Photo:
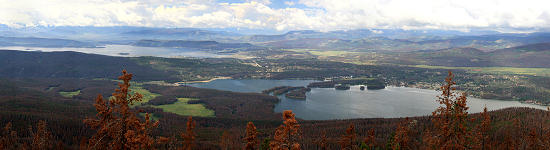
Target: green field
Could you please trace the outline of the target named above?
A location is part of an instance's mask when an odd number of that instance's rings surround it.
[[[153,106],[152,107],[164,109],[162,110],[166,112],[171,112],[180,115],[185,116],[189,116],[210,117],[215,117],[214,111],[206,108],[203,104],[188,104],[187,102],[191,100],[196,100],[198,99],[188,98],[178,98],[178,101],[172,104],[165,105]]]
[[[60,95],[64,97],[71,98],[74,96],[79,95],[81,91],[79,90],[76,91],[68,92],[63,91],[58,93],[60,94]]]
[[[454,69],[467,70],[468,72],[475,73],[494,73],[513,74],[528,75],[545,76],[550,77],[550,68],[525,68],[505,67],[454,67],[438,66],[418,65],[413,65],[412,67],[424,68],[435,69]]]
[[[153,99],[158,96],[162,96],[160,94],[154,93],[153,93],[142,87],[141,88],[142,83],[131,82],[130,91],[131,89],[131,94],[138,93],[139,93],[143,95],[143,98],[141,102],[138,102],[133,105],[135,105],[148,102],[148,101]]]
[[[139,93],[143,96],[142,101],[138,102],[136,102],[131,106],[136,106],[140,104],[145,103],[153,99],[158,96],[162,96],[160,94],[154,93],[153,93],[142,87],[143,83],[131,82],[130,83],[130,90],[129,94]],[[112,80],[114,81],[121,82],[117,80],[116,80]],[[113,96],[109,97],[112,98],[112,97]]]

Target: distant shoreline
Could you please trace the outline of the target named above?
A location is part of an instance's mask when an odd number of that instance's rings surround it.
[[[208,80],[194,81],[187,81],[177,82],[173,84],[180,86],[179,85],[185,84],[198,83],[205,83],[210,82],[215,80],[226,79],[233,79],[230,77],[216,77]]]

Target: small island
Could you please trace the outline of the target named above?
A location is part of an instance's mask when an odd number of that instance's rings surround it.
[[[288,92],[290,93],[285,94],[285,97],[293,99],[305,100],[306,98],[306,93],[312,90],[310,89],[312,88],[301,87],[301,88]]]
[[[369,80],[367,83],[367,89],[372,90],[386,89],[385,88],[385,84],[384,80],[378,79],[374,79],[376,80]]]
[[[366,85],[366,88],[370,90],[384,89],[385,87],[385,82],[383,79],[373,78],[358,78],[356,79],[338,79],[330,81],[314,82],[309,84],[307,87],[312,88],[334,88],[338,90],[346,90],[350,89],[350,86],[357,85],[362,85],[361,90],[365,89],[364,85]]]
[[[349,90],[350,88],[350,86],[346,84],[338,84],[333,87],[337,90]]]
[[[265,90],[263,90],[262,93],[267,94],[271,94],[271,93],[275,96],[283,94],[285,94],[285,97],[293,99],[297,99],[304,100],[306,99],[306,92],[312,91],[310,90],[312,89],[305,87],[301,87],[283,86],[277,86],[279,87],[275,87]]]

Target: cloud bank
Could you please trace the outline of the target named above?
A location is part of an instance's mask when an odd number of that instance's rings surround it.
[[[0,0],[0,23],[12,27],[47,26],[131,26],[166,27],[224,28],[271,29],[280,31],[309,29],[325,31],[370,28],[427,29],[437,29],[466,30],[474,28],[499,29],[505,30],[520,29],[540,30],[550,28],[550,1],[542,0],[397,0],[294,0],[280,1],[258,0],[232,1],[198,0],[145,0],[141,1],[127,0],[22,0]]]

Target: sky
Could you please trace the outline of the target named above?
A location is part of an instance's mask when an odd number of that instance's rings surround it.
[[[467,31],[471,29],[490,29],[506,31],[529,31],[548,30],[550,26],[550,0],[137,0],[0,0],[0,24],[14,28],[44,26],[48,27],[57,26],[132,26],[159,27],[224,28],[270,30],[278,31],[301,30],[313,30],[324,31],[362,29],[434,29]]]

